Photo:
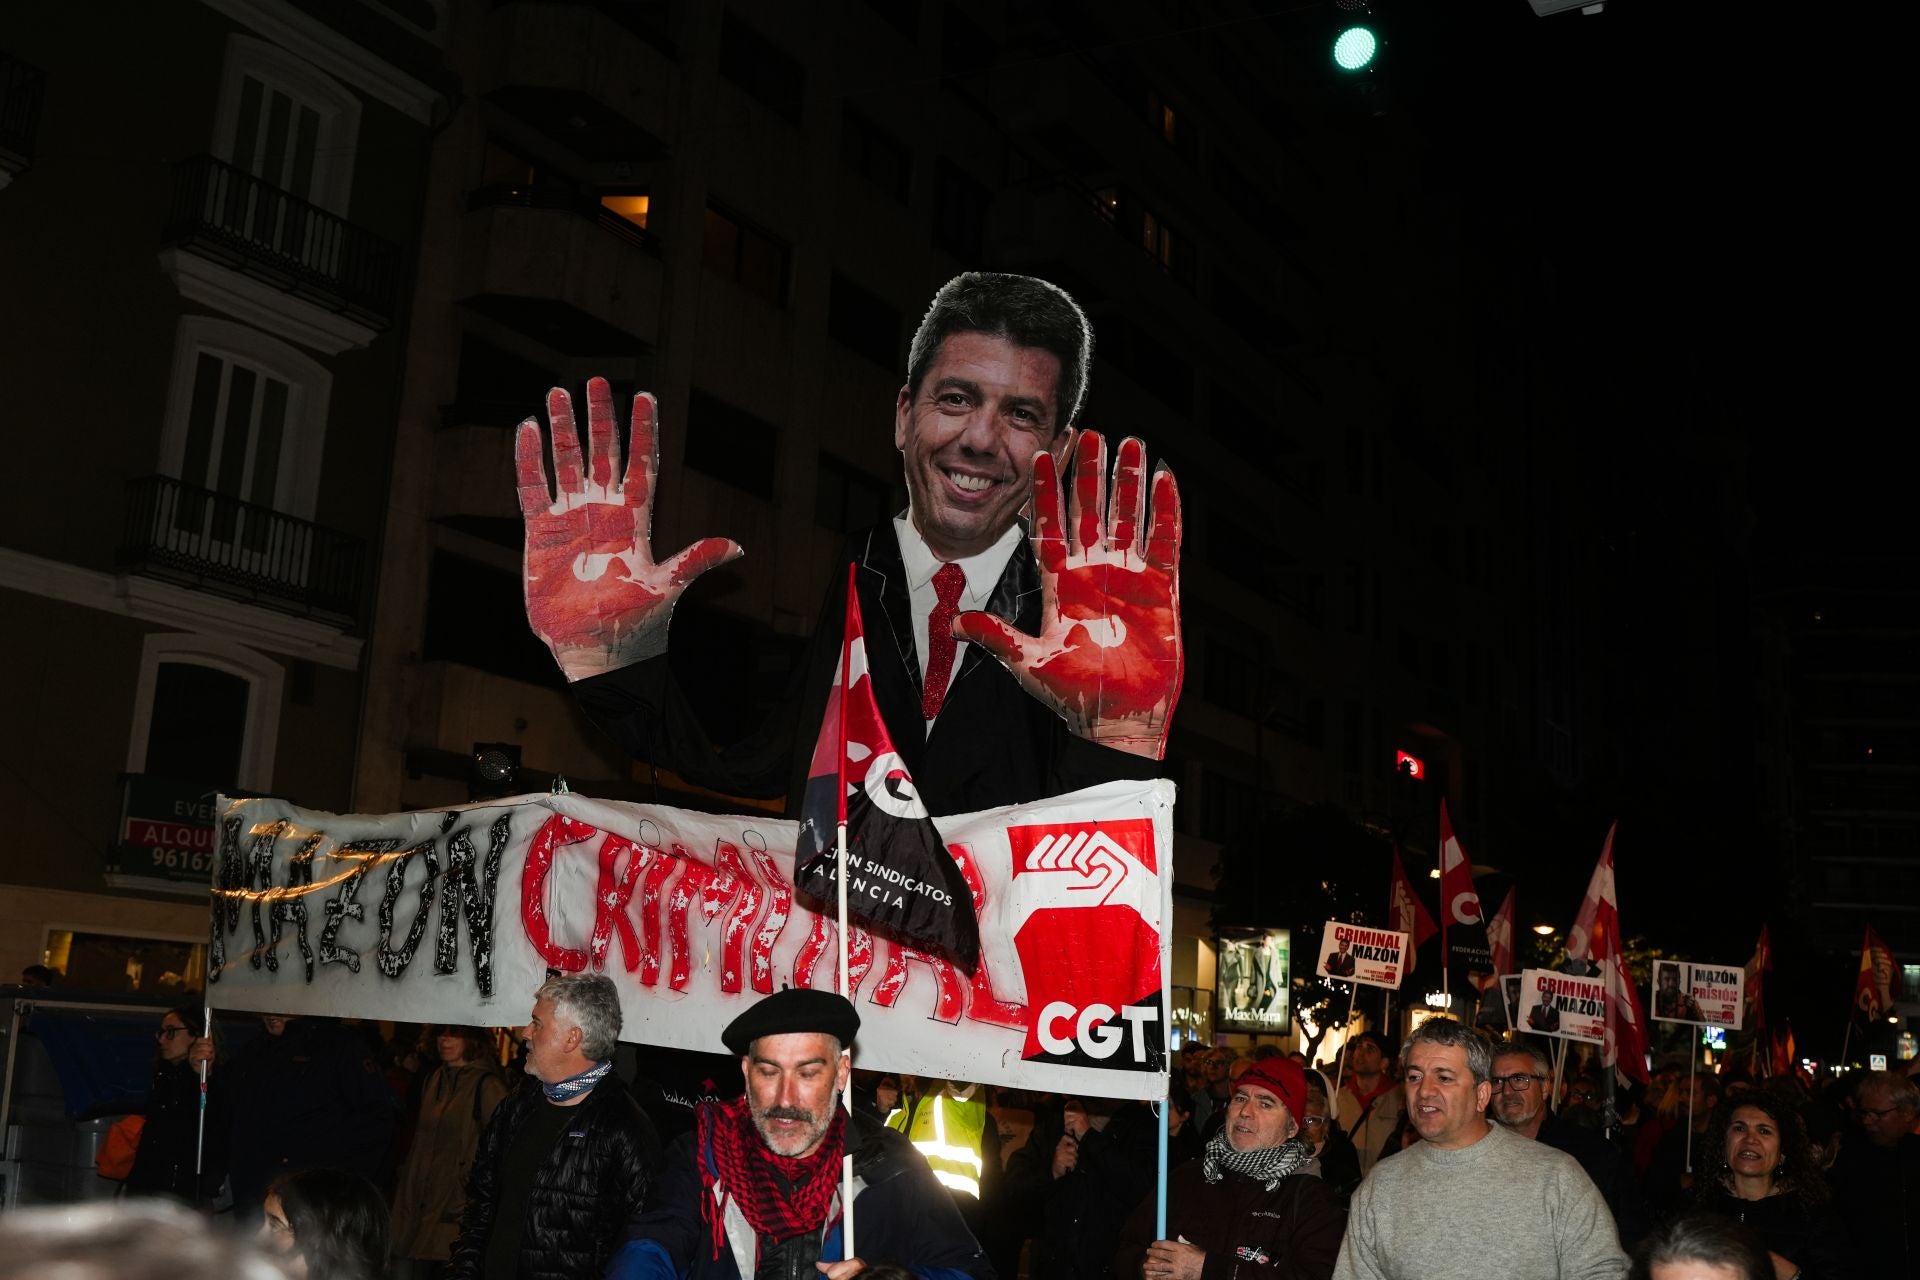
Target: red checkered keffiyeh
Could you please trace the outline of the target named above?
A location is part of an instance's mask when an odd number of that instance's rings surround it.
[[[826,1137],[810,1156],[795,1158],[770,1152],[754,1125],[746,1096],[729,1101],[703,1103],[696,1109],[697,1150],[711,1152],[711,1162],[701,1162],[701,1216],[710,1229],[716,1259],[725,1246],[724,1210],[713,1191],[717,1187],[731,1197],[756,1233],[778,1242],[828,1226],[827,1213],[838,1187],[845,1145],[846,1112],[836,1105]]]

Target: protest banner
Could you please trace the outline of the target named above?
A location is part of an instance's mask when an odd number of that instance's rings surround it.
[[[756,998],[788,985],[834,990],[838,980],[837,926],[792,890],[797,823],[760,816],[719,816],[561,794],[446,810],[373,816],[323,814],[267,799],[220,802],[207,1001],[219,1009],[506,1026],[523,1022],[548,971],[604,970],[621,993],[626,1041],[718,1052],[720,1029]],[[1119,1098],[1160,1098],[1166,1087],[1164,955],[1171,918],[1171,782],[1116,782],[1025,805],[935,820],[970,889],[981,926],[980,964],[970,975],[947,958],[853,929],[848,967],[862,1020],[856,1060],[873,1069]],[[849,895],[876,898],[943,892],[940,887],[871,862],[848,868]]]
[[[1739,1031],[1743,1020],[1745,973],[1742,966],[1659,960],[1654,963],[1653,1019],[1659,1021],[1711,1025]]]
[[[1605,1038],[1606,1015],[1605,982],[1601,977],[1579,977],[1544,969],[1524,969],[1521,975],[1518,1027],[1524,1033],[1603,1043]]]
[[[1330,978],[1392,989],[1399,989],[1405,973],[1409,947],[1409,935],[1402,932],[1365,927],[1332,920],[1325,922],[1317,971]]]

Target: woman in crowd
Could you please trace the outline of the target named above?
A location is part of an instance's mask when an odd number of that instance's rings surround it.
[[[1765,1248],[1751,1231],[1734,1221],[1705,1213],[1692,1213],[1675,1219],[1649,1235],[1636,1250],[1628,1280],[1775,1280],[1775,1269]]]
[[[1850,1275],[1843,1229],[1828,1203],[1828,1193],[1797,1111],[1766,1093],[1750,1092],[1717,1111],[1698,1165],[1696,1208],[1743,1223],[1755,1233],[1774,1257],[1777,1275],[1805,1280],[1837,1280]]]
[[[408,1156],[399,1173],[393,1206],[393,1236],[395,1257],[412,1261],[416,1275],[431,1276],[446,1262],[459,1229],[469,1171],[483,1127],[507,1092],[492,1059],[492,1045],[486,1033],[470,1025],[438,1027],[434,1040],[438,1065],[429,1073],[420,1091],[420,1108]]]
[[[389,1260],[389,1226],[386,1205],[375,1185],[360,1175],[340,1170],[315,1169],[283,1176],[275,1181],[265,1196],[262,1238],[288,1274],[298,1280],[383,1280]]]
[[[156,1034],[157,1048],[152,1081],[144,1112],[144,1121],[131,1172],[125,1181],[128,1196],[165,1195],[195,1204],[213,1200],[225,1177],[229,1128],[225,1094],[220,1085],[209,1079],[204,1153],[200,1158],[201,1173],[196,1177],[196,1158],[200,1151],[200,1080],[198,1071],[186,1060],[204,1013],[198,1008],[175,1008],[162,1015]]]
[[[1154,1241],[1155,1198],[1144,1197],[1121,1232],[1111,1271],[1121,1280],[1166,1276],[1173,1280],[1200,1280],[1201,1275],[1255,1274],[1245,1263],[1257,1263],[1257,1274],[1281,1280],[1330,1280],[1345,1230],[1346,1213],[1321,1178],[1311,1148],[1300,1136],[1308,1089],[1303,1069],[1287,1058],[1272,1057],[1253,1064],[1236,1079],[1222,1128],[1208,1143],[1201,1160],[1188,1162],[1168,1176],[1167,1238]]]

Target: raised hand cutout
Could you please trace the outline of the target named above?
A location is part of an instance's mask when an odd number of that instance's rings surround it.
[[[644,391],[633,399],[627,467],[617,479],[618,451],[610,390],[605,378],[588,380],[588,438],[584,460],[569,394],[558,387],[548,393],[548,414],[552,444],[553,483],[550,489],[545,468],[546,452],[539,423],[531,417],[519,425],[515,440],[517,488],[525,524],[524,581],[528,621],[572,682],[664,653],[671,611],[683,590],[700,574],[743,555],[742,547],[727,538],[704,538],[657,564],[650,546],[653,495],[659,467],[655,400]]]
[[[1183,664],[1178,603],[1178,559],[1181,528],[1179,497],[1173,473],[1163,467],[1151,476],[1151,524],[1148,520],[1145,446],[1134,437],[1120,443],[1108,510],[1105,440],[1088,431],[1075,442],[1073,482],[1064,522],[1061,517],[1062,495],[1054,457],[1043,453],[1034,458],[1031,541],[1040,569],[1043,598],[1040,634],[1029,637],[992,613],[963,613],[953,622],[956,637],[981,645],[1007,667],[1028,693],[1057,709],[1077,736],[1138,755],[1160,760],[1182,680]]]

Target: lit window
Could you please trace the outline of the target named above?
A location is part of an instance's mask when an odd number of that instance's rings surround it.
[[[643,229],[647,227],[650,201],[650,196],[646,194],[625,194],[621,195],[601,195],[600,202],[602,207],[624,220]]]

